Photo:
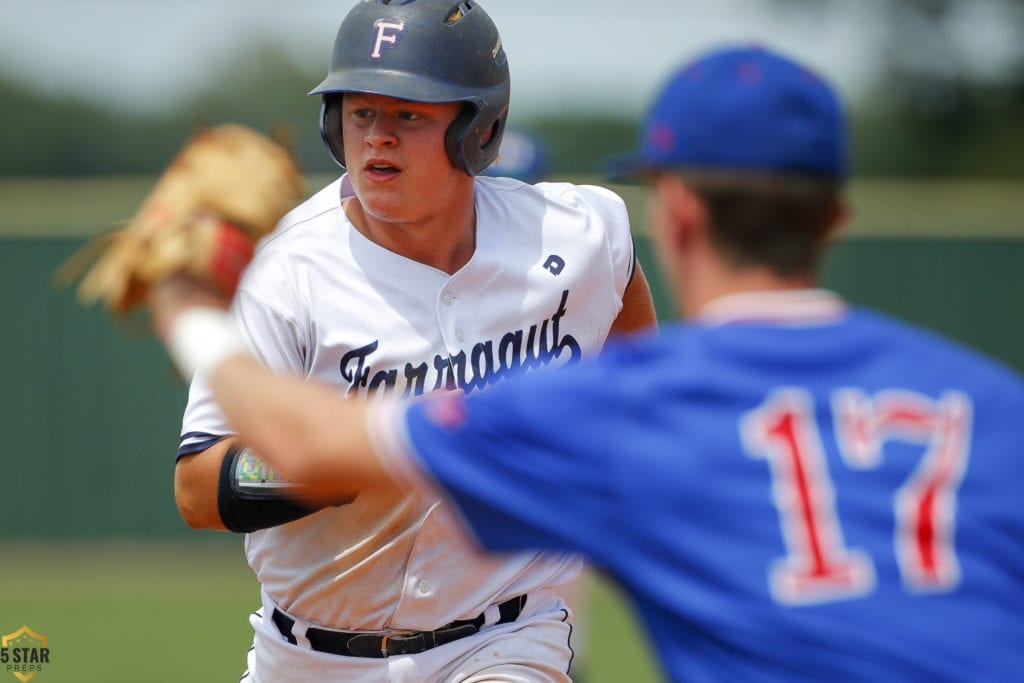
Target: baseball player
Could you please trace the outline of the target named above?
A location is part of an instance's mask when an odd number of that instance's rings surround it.
[[[322,97],[321,132],[331,154],[348,172],[289,213],[261,244],[238,289],[234,310],[249,349],[270,369],[329,384],[337,397],[412,397],[454,389],[471,395],[519,374],[571,365],[598,352],[610,331],[629,331],[654,323],[653,302],[635,258],[624,202],[609,190],[558,183],[530,185],[508,178],[477,177],[497,155],[508,115],[510,74],[498,30],[479,4],[431,0],[368,0],[354,5],[339,28],[328,76],[312,93]],[[578,556],[527,551],[498,558],[481,555],[437,496],[400,494],[370,495],[356,487],[318,506],[297,503],[218,409],[201,375],[192,382],[176,468],[175,491],[181,513],[190,526],[246,532],[246,555],[262,586],[262,609],[251,618],[255,640],[246,681],[564,681],[571,662],[569,613],[556,591],[581,569]]]
[[[825,245],[841,220],[846,136],[840,102],[831,88],[808,68],[765,48],[729,47],[704,56],[676,72],[650,110],[640,148],[619,168],[651,182],[654,226],[663,262],[688,321],[622,342],[593,361],[557,372],[535,374],[469,396],[447,395],[412,403],[345,402],[320,388],[271,375],[237,348],[229,316],[172,287],[154,311],[173,356],[187,368],[198,364],[236,428],[313,501],[338,495],[351,486],[443,493],[483,547],[504,553],[539,547],[585,553],[612,572],[633,597],[668,675],[679,681],[1024,681],[1024,512],[1016,488],[1024,483],[1024,380],[1011,370],[965,347],[873,311],[857,308],[815,285]],[[220,351],[197,347],[205,318],[219,322]]]

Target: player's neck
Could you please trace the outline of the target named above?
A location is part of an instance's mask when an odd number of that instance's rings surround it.
[[[460,209],[448,208],[443,214],[422,216],[414,220],[387,220],[368,214],[354,197],[345,204],[346,215],[359,232],[378,245],[402,256],[450,274],[456,272],[468,263],[474,253],[476,244],[476,215],[472,202]]]
[[[689,272],[693,277],[686,278],[687,282],[681,283],[677,295],[686,316],[693,316],[713,301],[725,296],[747,292],[766,292],[808,289],[818,285],[812,275],[803,275],[782,277],[767,268],[759,267],[752,267],[735,270],[719,265],[720,267],[705,266],[705,270],[701,273]]]

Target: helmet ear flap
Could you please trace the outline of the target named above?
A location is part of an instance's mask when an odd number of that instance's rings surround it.
[[[478,175],[495,161],[498,154],[507,119],[507,108],[483,130],[479,129],[484,124],[481,110],[475,106],[466,105],[447,130],[445,140],[447,153],[454,166],[464,169],[470,176]]]
[[[336,163],[345,169],[344,147],[341,121],[342,115],[342,107],[343,93],[325,93],[323,97],[320,114],[320,130],[321,136]]]

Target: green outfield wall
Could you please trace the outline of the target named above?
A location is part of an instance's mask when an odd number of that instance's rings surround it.
[[[140,318],[113,324],[100,309],[81,309],[70,292],[55,286],[51,273],[90,236],[129,214],[151,183],[147,180],[0,181],[0,302],[4,315],[0,336],[0,431],[4,437],[0,465],[0,539],[39,537],[173,537],[191,534],[176,514],[172,492],[173,463],[186,389]],[[851,192],[856,211],[848,235],[825,264],[825,283],[855,303],[873,306],[938,330],[1024,369],[1024,184],[880,182],[854,183]],[[658,276],[650,241],[644,229],[645,211],[641,192],[623,188],[633,218],[639,254],[654,288],[660,317],[667,318],[672,303]]]

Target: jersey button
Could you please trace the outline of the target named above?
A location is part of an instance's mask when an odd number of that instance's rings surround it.
[[[450,295],[446,295],[443,297],[443,301],[444,305],[448,306],[452,306],[454,304],[455,298],[454,296]]]
[[[464,342],[465,340],[465,335],[463,331],[459,330],[457,330],[455,335],[457,340],[460,342]]]
[[[419,582],[418,588],[419,592],[424,594],[429,593],[431,586],[430,582],[424,579]]]

